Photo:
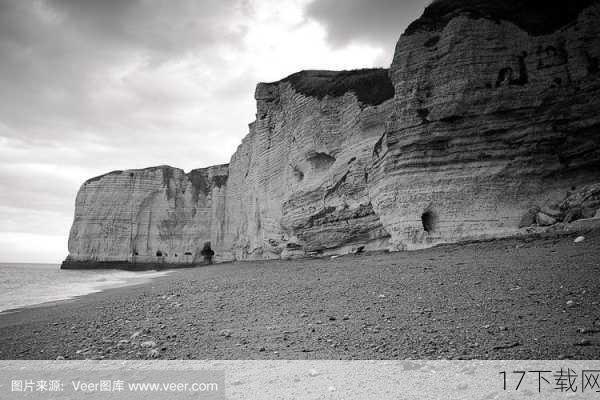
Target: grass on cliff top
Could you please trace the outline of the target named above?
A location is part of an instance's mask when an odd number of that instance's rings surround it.
[[[521,0],[436,0],[426,8],[422,16],[411,24],[405,31],[405,35],[410,35],[419,31],[440,31],[455,17],[462,13],[466,13],[475,19],[484,17],[493,20],[503,20],[511,22],[534,36],[550,34],[576,20],[581,11],[599,0],[529,0],[525,1]]]
[[[365,69],[345,71],[333,71],[311,70],[298,72],[283,79],[281,82],[287,82],[291,84],[295,91],[304,95],[321,99],[328,95],[334,97],[339,97],[349,92],[353,92],[361,103],[368,105],[376,105],[380,104],[394,96],[394,88],[389,78],[387,69],[380,68],[376,69]]]
[[[163,176],[163,180],[166,185],[172,176],[173,172],[176,168],[166,165],[159,166],[154,166],[140,169],[120,170],[115,170],[86,180],[83,184],[88,184],[100,180],[105,177],[112,175],[117,175],[128,172],[132,177],[134,173],[139,172],[158,170],[162,170]]]

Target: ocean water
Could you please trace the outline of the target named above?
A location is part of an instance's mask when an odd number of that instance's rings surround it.
[[[0,263],[0,312],[8,310],[50,302],[71,299],[75,297],[100,291],[110,288],[125,286],[140,283],[156,277],[163,276],[172,271],[150,271],[136,272],[113,270],[60,270],[58,264]]]

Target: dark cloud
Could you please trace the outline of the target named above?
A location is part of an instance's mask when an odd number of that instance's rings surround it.
[[[328,33],[328,38],[334,46],[345,46],[352,42],[365,42],[381,46],[385,49],[392,49],[398,39],[410,22],[419,17],[425,7],[432,0],[314,0],[306,9],[307,17],[312,18],[324,25]]]
[[[61,135],[67,135],[71,131],[82,131],[81,121],[96,126],[104,124],[107,119],[98,95],[103,87],[112,86],[127,70],[119,71],[120,67],[154,71],[166,62],[172,63],[178,59],[194,54],[204,65],[218,62],[219,57],[212,52],[215,46],[235,46],[244,34],[244,27],[231,18],[244,4],[230,0],[178,1],[178,8],[165,1],[141,1],[51,0],[44,2],[27,2],[0,0],[0,91],[4,94],[0,104],[0,120],[14,127],[21,137],[25,132],[30,139],[45,135],[48,126],[64,124]],[[121,81],[117,89],[128,92],[127,84],[133,82]],[[130,98],[132,107],[146,106]],[[119,110],[124,113],[131,112],[120,104]],[[138,90],[131,96],[142,95]],[[169,104],[169,97],[161,102]],[[122,120],[111,115],[111,120]]]
[[[89,37],[95,45],[99,42],[107,42],[113,46],[122,47],[135,47],[137,51],[150,50],[171,56],[184,51],[192,50],[209,42],[231,40],[239,40],[239,27],[222,22],[235,13],[247,8],[241,0],[178,0],[176,7],[173,3],[160,0],[48,0],[47,6],[72,25],[73,29]]]

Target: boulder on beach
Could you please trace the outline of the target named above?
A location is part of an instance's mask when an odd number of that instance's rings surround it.
[[[536,214],[536,223],[540,226],[547,226],[554,225],[557,221],[556,219],[544,213],[540,212]]]

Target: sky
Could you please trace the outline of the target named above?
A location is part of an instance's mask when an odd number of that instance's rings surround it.
[[[248,125],[255,117],[254,89],[257,82],[275,81],[302,69],[327,69],[338,70],[371,67],[389,67],[396,41],[409,23],[421,14],[429,0],[27,0],[0,0],[0,262],[60,262],[66,257],[68,234],[72,221],[77,190],[86,179],[109,171],[167,164],[187,170],[227,162],[248,130]]]

